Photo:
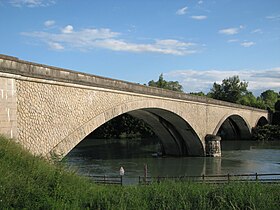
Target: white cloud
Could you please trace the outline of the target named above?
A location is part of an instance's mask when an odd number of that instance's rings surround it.
[[[230,43],[237,42],[240,40],[236,39],[231,39],[226,42]]]
[[[272,15],[266,16],[267,19],[272,20],[280,20],[280,14],[275,14],[277,15]]]
[[[241,46],[246,47],[250,47],[256,44],[255,42],[250,41],[247,41],[240,43]]]
[[[9,0],[9,2],[12,6],[19,7],[24,7],[24,6],[32,8],[35,7],[44,7],[49,6],[56,3],[56,1],[54,0]]]
[[[245,81],[249,82],[248,90],[253,92],[257,96],[262,92],[268,89],[274,90],[278,92],[280,91],[280,67],[275,68],[256,70],[247,70],[249,69],[241,70],[232,70],[228,71],[224,70],[183,70],[173,71],[163,74],[167,80],[175,80],[182,84],[186,92],[201,92],[208,93],[212,87],[214,82],[221,83],[223,79],[234,76],[234,75],[238,75],[241,81],[245,80]]]
[[[55,21],[53,20],[48,20],[44,22],[44,26],[49,27],[50,27],[54,25],[55,25]]]
[[[241,31],[240,30],[245,28],[245,26],[241,25],[239,27],[229,28],[227,28],[219,30],[219,33],[227,35],[232,35],[237,34]]]
[[[202,20],[207,19],[207,16],[201,15],[197,16],[191,16],[192,19],[198,20]]]
[[[178,15],[183,15],[187,13],[187,11],[188,7],[184,7],[182,8],[177,10],[176,13]]]
[[[240,29],[244,29],[246,27],[244,25],[240,25],[239,27]]]
[[[120,38],[121,34],[117,32],[114,32],[109,29],[100,29],[88,28],[77,31],[74,29],[72,25],[67,25],[58,33],[52,33],[41,31],[33,32],[29,33],[23,32],[22,35],[31,37],[43,42],[47,44],[52,49],[58,50],[69,49],[78,49],[84,51],[90,50],[96,48],[102,48],[111,50],[115,51],[136,52],[147,52],[164,54],[179,55],[186,55],[196,53],[198,52],[197,48],[198,48],[197,44],[189,42],[185,42],[173,39],[160,39],[147,43],[137,43],[129,42]]]
[[[201,0],[197,2],[199,3],[197,4],[203,4],[203,1]]]
[[[72,33],[74,28],[73,27],[72,25],[68,25],[61,30],[62,32],[63,33],[67,33],[65,34],[69,33]]]
[[[264,32],[262,30],[258,28],[259,29],[256,29],[250,32],[253,33],[257,33],[262,34]]]
[[[238,34],[240,29],[241,28],[225,28],[227,29],[223,29],[219,30],[220,35],[221,34],[230,35]]]
[[[148,52],[165,54],[180,55],[184,55],[194,53],[193,51],[187,49],[187,47],[191,45],[188,43],[180,42],[176,40],[174,40],[175,44],[174,45],[166,43],[165,42],[164,44],[165,40],[157,40],[153,43],[149,44],[143,44],[129,43],[122,40],[110,39],[106,39],[108,40],[97,41],[95,44],[100,47],[110,49],[116,51],[138,52]]]
[[[53,42],[49,42],[48,44],[51,49],[58,50],[63,50],[64,48],[61,44]]]

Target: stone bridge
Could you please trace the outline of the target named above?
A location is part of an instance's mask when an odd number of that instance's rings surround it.
[[[54,153],[63,157],[90,133],[103,124],[117,116],[126,113],[143,120],[149,124],[161,141],[166,154],[182,156],[203,156],[205,152],[205,138],[207,134],[221,135],[223,139],[250,139],[251,129],[258,124],[267,122],[268,118],[267,111],[197,96],[190,95],[117,80],[110,79],[64,69],[28,62],[10,56],[0,55],[0,133],[9,137],[13,138],[34,154],[48,157]]]

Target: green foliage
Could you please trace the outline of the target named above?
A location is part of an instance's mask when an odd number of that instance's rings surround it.
[[[252,93],[253,92],[248,92],[244,94],[238,102],[238,103],[243,105],[248,106],[264,109],[266,108],[266,106],[263,100],[259,97],[256,98]]]
[[[149,86],[161,88],[170,90],[174,91],[183,92],[183,88],[181,84],[180,85],[178,81],[167,81],[163,79],[163,75],[162,73],[159,77],[158,81],[155,82],[154,80],[149,81],[148,84]]]
[[[60,165],[55,166],[40,158],[32,156],[28,152],[24,150],[12,140],[5,139],[4,137],[0,137],[0,209],[9,209],[13,208],[18,209],[62,209],[69,208],[73,205],[74,207],[81,201],[85,199],[85,197],[89,191],[87,187],[88,185],[88,181],[62,169]]]
[[[280,126],[280,112],[279,111],[275,111],[277,112],[273,113],[272,118],[272,125],[276,125]]]
[[[275,110],[275,111],[272,116],[272,125],[276,125],[280,126],[280,100],[277,100],[277,101],[274,106]],[[280,98],[280,95],[279,96]]]
[[[263,109],[267,109],[274,110],[274,105],[278,99],[279,95],[279,94],[272,90],[267,90],[261,93],[260,97],[255,97],[252,93],[247,90],[248,84],[248,82],[244,81],[240,81],[239,76],[235,76],[224,79],[221,84],[214,83],[212,88],[208,94],[206,95],[209,97],[216,99],[244,105]],[[280,108],[280,101],[279,103],[279,110]]]
[[[280,112],[280,100],[278,99],[274,106],[276,112]],[[280,95],[279,96],[280,98]]]
[[[239,76],[234,76],[223,80],[221,84],[214,83],[212,88],[209,93],[210,97],[211,97],[215,99],[226,101],[234,103],[238,103],[244,95],[248,93],[247,88],[248,86],[248,82],[243,81],[243,82],[240,81]]]
[[[158,184],[153,184],[146,186],[109,186],[97,185],[93,183],[88,179],[77,176],[74,172],[70,172],[65,169],[62,164],[54,165],[40,158],[32,156],[13,141],[0,136],[0,209],[100,209],[137,209],[206,209],[263,209],[278,210],[280,201],[280,186],[276,184],[242,183],[235,183],[223,185],[218,185],[178,182],[169,181]]]
[[[263,141],[267,141],[280,140],[280,126],[278,125],[266,125],[264,126],[259,126],[255,128],[252,129],[252,137],[254,140]]]
[[[207,96],[201,91],[199,92],[190,92],[189,94],[193,95],[202,96]]]
[[[278,97],[278,93],[274,92],[276,91],[271,90],[267,90],[263,92],[262,92],[260,96],[260,97],[264,102],[266,106],[267,109],[274,110],[274,106],[277,101]]]

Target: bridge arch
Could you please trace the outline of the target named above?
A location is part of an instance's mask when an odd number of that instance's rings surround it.
[[[120,115],[126,113],[132,116],[143,120],[151,126],[155,133],[162,142],[165,153],[169,155],[180,156],[204,156],[204,151],[203,144],[190,122],[186,119],[180,116],[180,111],[167,104],[151,100],[144,101],[130,102],[116,106],[94,117],[87,122],[81,125],[73,132],[57,144],[47,155],[56,154],[62,158],[67,154],[81,141],[88,135],[103,124]]]
[[[251,135],[250,126],[246,119],[237,114],[228,114],[230,115],[225,115],[219,122],[215,129],[213,134],[221,136],[222,140],[247,140],[251,138]]]
[[[263,116],[259,118],[255,124],[255,126],[263,126],[268,124],[268,120]]]

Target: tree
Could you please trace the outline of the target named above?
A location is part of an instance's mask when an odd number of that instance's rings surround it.
[[[262,92],[260,96],[260,97],[264,102],[265,105],[267,109],[274,110],[274,106],[278,99],[278,93],[274,92],[276,91],[271,90],[267,90],[263,92]]]
[[[243,81],[243,82],[240,81],[239,76],[234,76],[223,80],[221,84],[214,83],[212,88],[209,93],[209,96],[215,99],[222,100],[234,103],[240,103],[240,101],[244,95],[248,94],[247,88],[248,86],[248,82]]]
[[[252,92],[248,92],[244,94],[238,102],[239,103],[243,105],[259,108],[264,109],[266,108],[265,104],[261,98],[259,97],[256,98],[253,94]]]
[[[170,90],[174,91],[183,92],[183,88],[181,84],[180,85],[178,81],[167,81],[163,79],[163,75],[162,73],[159,77],[158,81],[154,82],[156,81],[152,80],[148,82],[148,86],[156,87]]]
[[[279,100],[275,103],[274,108],[275,108],[275,112],[273,113],[272,122],[273,125],[278,125],[280,129],[280,99],[277,99]]]
[[[280,98],[275,104],[274,108],[276,109],[274,110],[280,112]]]
[[[253,94],[252,92],[248,92],[246,93],[240,98],[239,103],[243,105],[250,106],[255,106],[257,103],[257,99]]]

